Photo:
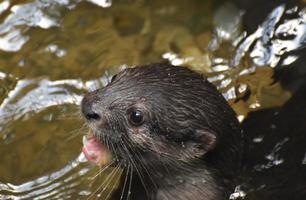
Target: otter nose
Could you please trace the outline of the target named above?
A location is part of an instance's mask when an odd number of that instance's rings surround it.
[[[83,114],[87,120],[92,121],[96,121],[100,119],[101,118],[99,114],[93,110],[93,105],[97,100],[94,94],[92,93],[88,93],[90,94],[86,94],[83,99],[81,105],[81,109]]]

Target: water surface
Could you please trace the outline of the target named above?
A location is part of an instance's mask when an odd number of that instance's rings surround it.
[[[5,0],[0,3],[0,193],[0,199],[85,199],[99,197],[103,199],[110,196],[110,190],[118,184],[116,177],[102,185],[104,180],[110,180],[111,168],[99,173],[99,169],[86,163],[80,152],[82,147],[81,140],[82,136],[87,130],[79,110],[79,104],[84,93],[106,85],[113,74],[125,67],[167,60],[175,65],[185,65],[208,76],[210,81],[215,84],[238,114],[238,118],[241,122],[252,111],[282,106],[290,97],[296,85],[294,80],[285,86],[282,82],[275,78],[275,70],[296,67],[299,75],[306,71],[293,65],[304,59],[302,52],[306,45],[306,11],[301,0],[301,5],[295,6],[285,4],[275,5],[262,17],[262,22],[251,24],[256,28],[250,29],[245,18],[247,10],[234,3],[223,1],[175,0],[157,1],[133,0],[122,1],[100,0],[25,0],[19,1]],[[277,157],[268,157],[274,165],[280,164]],[[247,190],[237,194],[248,195]],[[260,142],[260,137],[255,142]]]

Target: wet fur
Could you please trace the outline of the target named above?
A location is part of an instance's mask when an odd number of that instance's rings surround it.
[[[86,95],[82,102],[82,108],[84,115],[90,110],[98,114],[101,118],[89,122],[96,137],[106,144],[121,164],[126,167],[134,168],[133,174],[143,186],[144,191],[132,190],[132,199],[146,199],[158,200],[191,199],[195,200],[200,199],[215,200],[228,198],[229,193],[233,190],[235,177],[240,169],[243,146],[243,136],[234,112],[229,106],[224,98],[206,78],[186,68],[173,66],[166,64],[153,64],[140,67],[127,69],[119,73],[107,87],[95,91]],[[145,121],[141,126],[137,127],[130,124],[128,120],[129,110],[136,108],[144,113]]]

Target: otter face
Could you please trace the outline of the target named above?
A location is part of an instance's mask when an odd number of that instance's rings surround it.
[[[222,139],[225,133],[232,134],[236,122],[235,116],[222,96],[204,77],[186,68],[176,67],[166,64],[156,64],[141,67],[126,69],[115,76],[110,84],[104,88],[87,94],[82,101],[82,111],[92,131],[94,136],[112,152],[113,156],[121,162],[155,162],[164,158],[177,162],[195,160],[203,157],[205,154],[214,150]]]

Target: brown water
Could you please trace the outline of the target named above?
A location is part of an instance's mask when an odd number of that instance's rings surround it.
[[[290,92],[283,88],[280,83],[272,78],[275,67],[289,65],[297,60],[299,56],[287,56],[286,52],[294,51],[305,47],[306,11],[299,7],[293,10],[283,5],[274,8],[257,29],[248,32],[243,25],[243,11],[233,4],[221,1],[175,0],[154,1],[136,0],[115,1],[107,0],[49,0],[2,0],[0,4],[0,170],[0,199],[86,199],[101,196],[101,200],[109,196],[111,188],[116,186],[117,178],[106,184],[101,184],[109,175],[109,169],[99,174],[99,169],[88,164],[80,154],[82,134],[87,131],[79,110],[79,103],[84,93],[107,84],[111,75],[123,67],[167,60],[175,65],[186,65],[200,72],[205,73],[224,95],[236,111],[239,119],[243,120],[250,111],[280,106],[290,98]]]

